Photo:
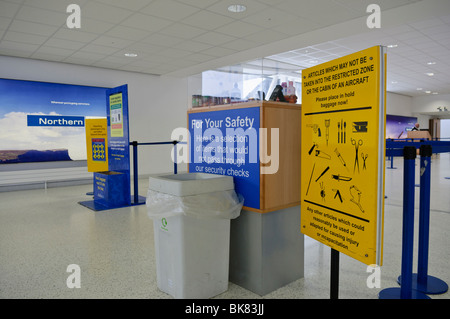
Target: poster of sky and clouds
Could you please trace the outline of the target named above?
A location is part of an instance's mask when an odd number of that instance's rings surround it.
[[[86,160],[86,147],[84,121],[84,117],[106,117],[106,88],[75,85],[4,79],[0,79],[0,152],[31,150],[44,151],[62,149],[66,149],[71,160]],[[70,119],[81,119],[82,123],[78,120],[77,125],[71,125]],[[40,116],[47,121],[45,126],[42,120],[38,121]],[[37,120],[33,126],[31,119]],[[63,119],[58,122],[50,119]]]

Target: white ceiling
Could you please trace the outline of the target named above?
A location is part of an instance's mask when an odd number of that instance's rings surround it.
[[[441,94],[450,94],[450,0],[169,0],[0,0],[0,55],[21,57],[161,75],[194,74],[210,68],[223,66],[232,61],[237,62],[267,56],[303,68],[375,45],[397,44],[399,46],[388,50],[388,90],[410,96],[421,95],[427,90]],[[378,3],[382,10],[382,29],[370,30],[365,26],[366,9],[370,3]],[[81,6],[81,29],[69,29],[65,23],[70,14],[65,11],[71,2]],[[227,6],[238,3],[246,5],[247,9],[244,13],[234,14],[227,11]],[[359,21],[358,27],[342,32],[344,26],[353,26]],[[128,52],[136,53],[137,57],[132,58],[124,56]],[[321,31],[327,31],[327,36],[314,36]],[[427,72],[435,73],[434,77],[426,76]]]
[[[431,94],[450,94],[450,15],[428,19],[421,21],[385,29],[381,28],[372,32],[360,34],[319,44],[285,52],[267,57],[270,59],[306,68],[332,60],[375,45],[396,46],[388,49],[387,77],[387,91],[412,96]]]

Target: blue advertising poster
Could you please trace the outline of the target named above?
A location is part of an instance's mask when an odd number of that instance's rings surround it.
[[[190,113],[188,121],[190,136],[190,155],[189,172],[194,173],[205,173],[234,176],[235,190],[244,197],[244,206],[256,209],[260,209],[260,177],[259,144],[260,108],[255,106],[254,108],[234,109],[219,111],[208,112]]]
[[[392,115],[386,114],[386,138],[396,139],[405,138],[407,137],[407,132],[411,130],[414,126],[417,121],[417,117],[409,117],[396,115]]]
[[[106,113],[105,106],[105,96],[106,88],[76,85],[7,79],[0,79],[0,164],[47,161],[74,160],[87,160],[84,121],[85,117],[105,117]]]

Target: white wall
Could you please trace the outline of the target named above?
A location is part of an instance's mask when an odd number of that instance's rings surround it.
[[[387,92],[386,101],[386,114],[394,115],[407,116],[413,116],[412,113],[412,97],[394,93],[390,92]]]
[[[429,119],[433,117],[430,115],[425,115],[419,114],[425,112],[438,112],[437,106],[438,107],[446,106],[450,112],[450,95],[431,95],[412,97],[389,92],[387,92],[386,108],[387,114],[417,117],[421,129],[429,129]]]
[[[186,127],[187,95],[187,80],[182,78],[172,78],[149,75],[144,74],[68,64],[2,56],[0,56],[0,77],[4,78],[26,80],[62,83],[91,86],[114,87],[128,83],[129,107],[130,141],[146,142],[163,141],[170,141],[172,130],[177,127]],[[139,175],[173,171],[173,166],[170,153],[171,146],[139,146]],[[179,170],[186,169],[182,165]]]
[[[439,107],[446,106],[450,112],[450,94],[445,94],[441,95],[439,94],[437,95],[430,95],[415,97],[413,100],[413,112],[436,112],[440,111],[436,108]]]
[[[418,114],[424,112],[439,112],[438,107],[446,106],[450,112],[450,94],[439,94],[437,95],[430,95],[415,97],[413,99],[412,108],[415,116],[417,116],[419,120],[420,127],[425,129],[429,127],[429,119],[438,116],[424,115]],[[448,122],[441,121],[441,130],[447,128],[443,128],[442,125],[446,126]],[[450,113],[447,111],[447,119]]]
[[[450,119],[442,119],[441,122],[441,130],[440,134],[441,138],[443,138],[450,139]]]

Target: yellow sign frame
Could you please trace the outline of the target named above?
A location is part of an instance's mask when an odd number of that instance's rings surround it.
[[[369,265],[373,264],[382,265],[384,197],[385,119],[385,99],[386,55],[384,47],[376,46],[302,71],[302,152],[301,175],[302,186],[301,197],[301,232],[338,251]]]

